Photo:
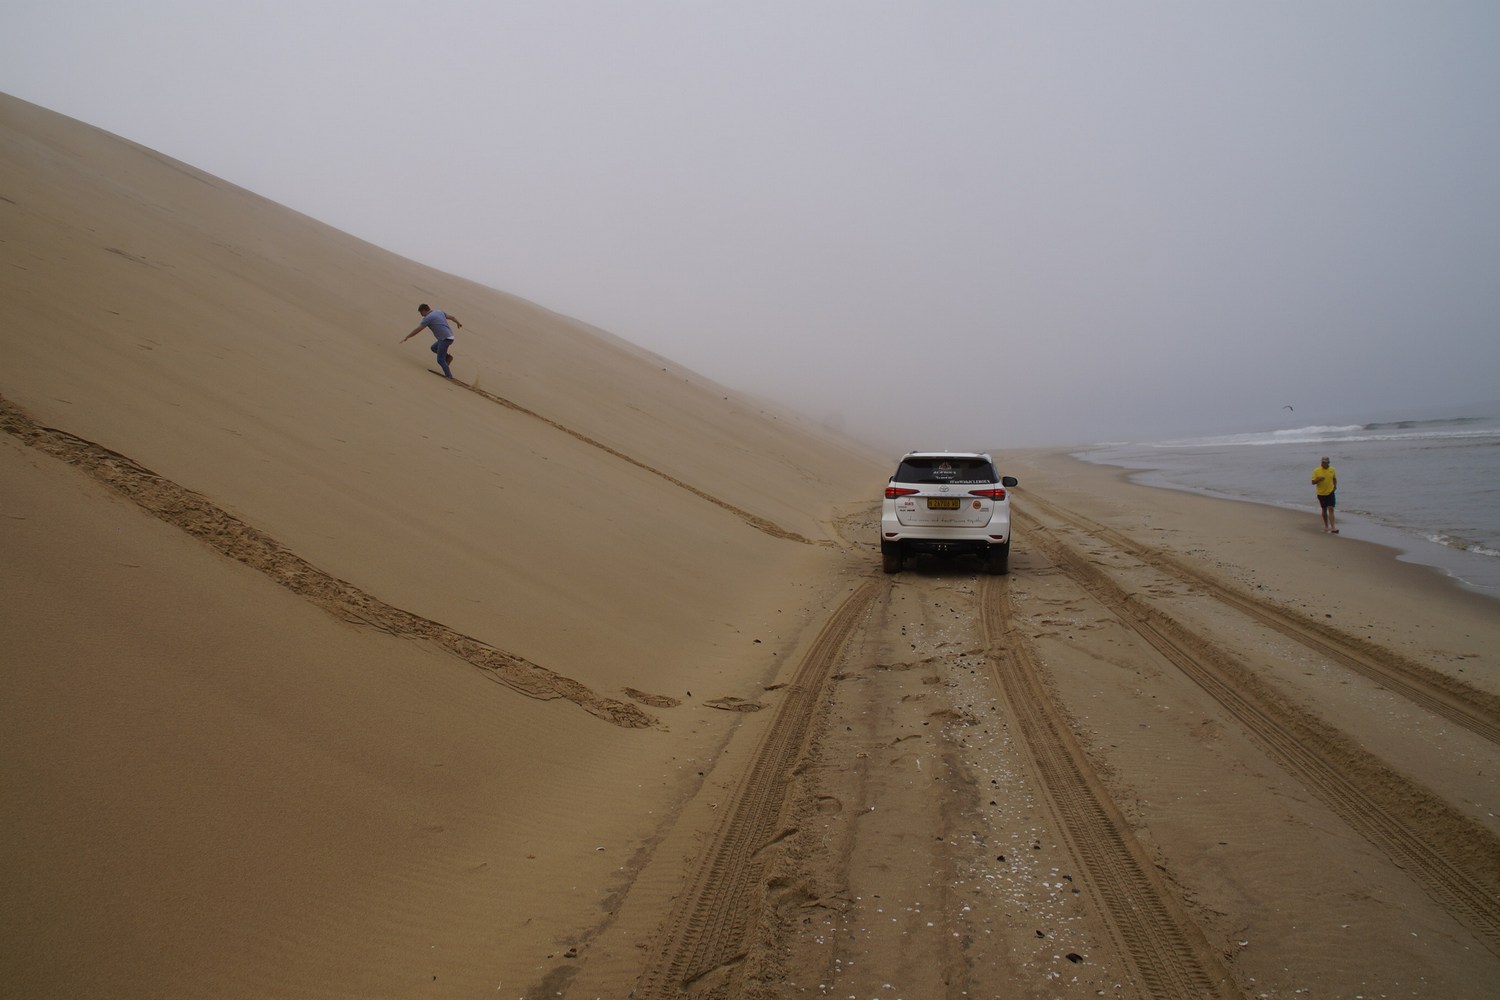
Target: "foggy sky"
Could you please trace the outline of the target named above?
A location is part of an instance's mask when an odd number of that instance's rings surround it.
[[[0,0],[0,90],[159,150],[384,247],[585,320],[734,387],[779,400],[858,437],[894,447],[996,447],[1190,435],[1447,410],[1500,396],[1500,4],[1487,0],[1219,2],[767,2],[506,2],[137,0]],[[411,302],[392,301],[393,330],[408,324]]]

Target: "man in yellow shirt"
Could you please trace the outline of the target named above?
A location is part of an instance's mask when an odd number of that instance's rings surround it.
[[[1321,512],[1325,533],[1339,534],[1335,521],[1335,494],[1337,482],[1336,470],[1330,466],[1328,456],[1323,456],[1319,466],[1313,470],[1311,483],[1315,486]]]

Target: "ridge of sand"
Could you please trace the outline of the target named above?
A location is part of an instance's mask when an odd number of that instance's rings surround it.
[[[782,528],[767,519],[750,513],[737,506],[636,459],[614,448],[503,397],[473,385],[454,379],[456,384],[493,402],[536,419],[628,463],[660,477],[673,485],[692,493],[728,511],[756,529],[774,537],[810,544],[833,545],[829,539],[814,542],[797,533]]]
[[[239,520],[208,500],[142,467],[126,457],[58,430],[39,427],[22,411],[0,395],[0,428],[29,445],[93,476],[156,517],[200,539],[224,555],[261,572],[271,580],[346,621],[364,624],[393,636],[425,639],[464,659],[501,683],[534,699],[566,698],[593,714],[619,725],[638,728],[654,724],[654,720],[634,705],[602,697],[577,682],[454,631],[441,624],[395,608],[308,563],[265,534]]]

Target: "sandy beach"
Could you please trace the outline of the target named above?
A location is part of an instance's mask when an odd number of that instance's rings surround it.
[[[1020,483],[1011,574],[986,577],[971,560],[926,561],[887,577],[877,551],[878,496],[896,456],[850,441],[546,308],[400,258],[130,142],[0,95],[0,295],[14,319],[0,346],[0,586],[4,994],[27,998],[680,997],[1494,997],[1500,989],[1500,620],[1496,605],[1374,545],[1322,534],[1317,516],[1149,488],[1055,450],[1013,451],[979,440]],[[424,339],[403,343],[421,301],[462,316],[453,385],[432,377]]]

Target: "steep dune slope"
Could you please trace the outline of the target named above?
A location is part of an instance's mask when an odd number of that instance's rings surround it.
[[[420,267],[126,142],[9,99],[5,107],[4,296],[19,324],[5,341],[3,395],[38,420],[121,453],[185,488],[204,493],[321,567],[425,614],[441,618],[487,594],[486,617],[512,639],[564,594],[593,613],[612,607],[649,634],[683,624],[671,605],[697,607],[706,592],[732,592],[746,562],[761,562],[764,533],[680,483],[814,543],[828,537],[820,521],[829,502],[867,493],[878,469],[846,443],[831,441],[649,354],[509,296]],[[445,385],[420,372],[430,358],[422,342],[396,343],[415,322],[414,302],[430,298],[465,317],[458,372],[543,420]]]
[[[846,571],[827,520],[835,505],[872,494],[882,466],[867,453],[598,331],[516,298],[415,264],[121,139],[6,97],[0,99],[0,296],[13,320],[0,345],[0,507],[7,755],[4,875],[21,905],[8,907],[3,970],[25,995],[342,995],[403,995],[436,982],[486,989],[599,925],[670,814],[741,717],[704,706],[714,696],[753,699],[817,607],[798,606],[796,581]],[[464,317],[456,370],[477,392],[426,375],[426,343],[397,341],[414,325],[417,301],[432,301]]]

